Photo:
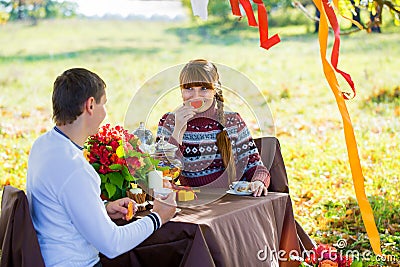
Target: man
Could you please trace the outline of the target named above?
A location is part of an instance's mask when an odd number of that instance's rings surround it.
[[[82,152],[82,147],[88,136],[95,134],[106,115],[105,103],[106,103],[105,83],[99,76],[92,72],[81,68],[74,68],[66,71],[55,80],[52,99],[53,105],[53,119],[56,124],[54,128],[37,139],[33,145],[29,156],[27,180],[27,193],[32,218],[46,266],[101,266],[98,255],[99,251],[108,257],[113,258],[135,247],[148,237],[163,224],[169,221],[175,213],[176,207],[175,197],[172,193],[164,200],[155,199],[153,212],[147,216],[132,223],[119,227],[114,224],[111,219],[125,218],[128,204],[131,200],[127,198],[108,203],[105,207],[100,197],[100,178],[93,168],[85,159]]]

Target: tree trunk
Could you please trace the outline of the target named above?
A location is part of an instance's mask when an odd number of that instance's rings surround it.
[[[18,8],[17,15],[18,13],[17,18],[18,20],[22,20],[24,16],[23,13],[23,0],[18,0]]]
[[[354,7],[356,14],[352,14],[352,18],[355,22],[356,21],[362,25],[363,25],[361,21],[360,13],[360,9],[359,6],[356,6],[354,0],[351,0],[351,3]],[[353,29],[358,27],[354,24],[352,24]]]
[[[380,24],[381,24],[381,20],[382,6],[381,4],[374,1],[375,6],[376,10],[376,12],[374,15],[371,11],[370,14],[370,28],[371,32],[380,33],[381,33]]]
[[[319,19],[314,22],[315,28],[314,33],[318,33],[319,31],[319,26],[320,12],[318,8],[314,5],[316,10],[315,13],[315,17]]]

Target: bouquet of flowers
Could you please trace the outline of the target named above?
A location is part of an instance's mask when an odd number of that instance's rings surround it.
[[[115,200],[126,196],[126,192],[131,187],[131,183],[135,183],[146,188],[148,185],[147,174],[158,165],[158,160],[153,159],[148,153],[144,153],[140,148],[140,141],[138,137],[130,133],[121,126],[111,127],[109,123],[100,128],[98,133],[89,137],[85,144],[85,148],[84,153],[86,158],[98,173],[101,179],[101,193],[103,199]]]
[[[352,263],[352,259],[341,254],[343,253],[337,251],[337,249],[331,246],[324,244],[319,244],[318,246],[309,251],[308,256],[300,266],[307,267],[350,267]]]

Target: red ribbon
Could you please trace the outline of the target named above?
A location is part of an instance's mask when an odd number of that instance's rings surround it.
[[[248,19],[248,22],[249,26],[254,26],[254,27],[258,26],[258,25],[255,18],[250,1],[248,0],[239,0],[241,5],[242,5],[245,11],[246,15]],[[239,11],[240,13],[240,10]]]
[[[331,63],[335,70],[337,72],[342,75],[342,76],[347,82],[351,88],[353,92],[353,95],[347,92],[341,92],[343,96],[343,98],[347,100],[350,99],[354,98],[356,96],[356,92],[354,83],[352,80],[351,76],[347,73],[337,68],[339,55],[340,39],[340,28],[334,11],[330,3],[326,0],[323,0],[322,3],[328,19],[333,29],[334,33],[334,44],[332,50],[331,59]]]
[[[230,0],[231,7],[233,15],[238,16],[242,16],[239,6],[239,1],[244,9],[247,17],[249,26],[258,26],[259,30],[260,40],[260,46],[265,49],[269,49],[273,46],[280,42],[280,37],[276,34],[270,38],[268,38],[268,18],[266,9],[264,4],[262,0],[253,0],[253,2],[257,4],[258,8],[258,20],[259,24],[257,24],[251,4],[249,0]]]
[[[231,10],[232,8],[232,13],[233,15],[241,17],[242,16],[239,6],[239,0],[230,0]]]
[[[261,0],[253,0],[253,2],[257,4],[258,8],[258,18],[259,24],[260,42],[260,46],[268,50],[269,49],[273,46],[280,42],[280,39],[277,33],[270,38],[268,38],[268,19],[267,12],[265,6]]]

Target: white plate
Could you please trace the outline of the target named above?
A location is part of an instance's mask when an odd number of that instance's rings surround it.
[[[176,213],[178,213],[182,210],[180,208],[176,208]],[[150,212],[153,212],[153,209],[150,209]]]
[[[234,195],[250,195],[254,192],[250,191],[236,192],[234,190],[230,189],[231,190],[227,190],[226,193]]]
[[[146,201],[143,203],[138,204],[140,203],[136,203],[136,206],[140,207],[144,207],[148,205],[149,204],[148,201]]]

